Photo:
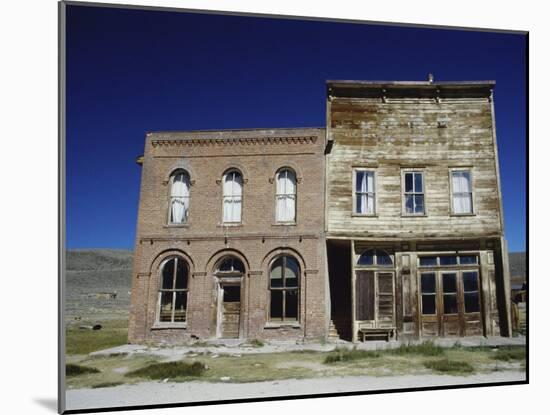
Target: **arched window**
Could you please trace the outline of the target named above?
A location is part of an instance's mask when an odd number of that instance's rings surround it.
[[[393,262],[390,255],[386,252],[382,250],[371,249],[362,253],[357,262],[357,265],[370,266],[392,266]]]
[[[224,175],[223,180],[223,223],[237,223],[241,222],[242,194],[243,179],[241,173],[235,170],[231,170]]]
[[[276,222],[295,222],[296,214],[296,175],[291,169],[282,169],[277,173],[276,182]]]
[[[190,181],[188,173],[182,170],[178,170],[170,177],[170,200],[169,223],[178,224],[186,223],[188,219],[190,185]]]
[[[273,263],[270,270],[270,281],[269,285],[270,295],[270,321],[298,321],[299,311],[299,290],[300,268],[298,262],[292,256],[280,256]]]
[[[185,322],[188,298],[189,268],[187,262],[182,258],[177,256],[171,258],[164,262],[161,268],[161,274],[159,292],[159,322],[177,323]]]
[[[233,256],[227,256],[222,259],[216,269],[216,274],[240,274],[244,273],[244,266],[242,262],[237,258]]]

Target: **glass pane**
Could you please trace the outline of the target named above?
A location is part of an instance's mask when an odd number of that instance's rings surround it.
[[[457,300],[456,294],[447,294],[443,296],[444,298],[444,314],[456,314],[458,313]]]
[[[174,322],[185,322],[186,320],[187,295],[187,292],[175,292],[176,298],[174,314]]]
[[[282,287],[283,285],[282,275],[283,263],[283,259],[284,258],[280,257],[275,260],[275,261],[272,266],[270,274],[270,286],[273,287]]]
[[[231,257],[228,257],[224,258],[218,268],[218,271],[231,271],[232,269],[232,259]]]
[[[286,294],[285,309],[285,320],[297,320],[298,316],[298,290],[287,290],[285,296]]]
[[[422,174],[420,173],[414,173],[414,191],[418,193],[423,192]]]
[[[413,192],[413,173],[405,173],[405,192]]]
[[[164,322],[170,322],[171,320],[172,303],[173,297],[173,292],[161,292],[161,305],[160,310],[159,321]]]
[[[419,260],[421,266],[433,266],[437,265],[437,257],[433,256],[429,256],[431,257],[420,257]]]
[[[456,265],[457,263],[457,257],[455,256],[441,256],[440,259],[440,265]]]
[[[367,199],[366,195],[362,194],[356,194],[356,213],[363,214],[367,213]]]
[[[186,289],[188,284],[188,269],[186,263],[183,259],[179,258],[178,259],[177,263],[176,280],[176,284],[175,288],[178,289]]]
[[[358,265],[373,265],[374,263],[374,251],[372,250],[368,250],[370,251],[367,251],[362,254],[361,255],[358,260]]]
[[[297,287],[298,285],[299,267],[297,262],[294,258],[287,256],[286,259],[286,267],[284,271],[285,275],[284,274],[285,280],[285,287]]]
[[[479,312],[479,296],[478,292],[473,292],[469,293],[465,293],[464,295],[464,299],[465,311],[467,313],[475,312]]]
[[[366,190],[366,186],[365,173],[367,172],[361,171],[356,171],[356,192],[365,192]]]
[[[173,281],[174,271],[175,259],[173,258],[168,261],[167,261],[163,267],[162,272],[162,284],[161,288],[164,289],[172,289],[173,287]]]
[[[414,198],[415,209],[414,212],[415,213],[419,214],[424,213],[424,196],[422,195],[415,195]]]
[[[432,294],[428,295],[424,294],[423,296],[422,294],[422,314],[435,314],[436,307],[435,304],[435,294]]]
[[[443,287],[443,292],[446,293],[456,293],[457,290],[456,285],[456,274],[454,273],[444,273],[443,275],[442,273]]]
[[[465,256],[460,256],[460,263],[464,265],[473,264],[477,264],[477,256],[473,255],[469,255]]]
[[[478,291],[478,287],[477,272],[463,272],[463,278],[464,290],[465,292],[470,291]]]
[[[425,273],[421,274],[421,292],[424,293],[435,293],[436,289],[435,288],[435,273]]]
[[[406,213],[414,213],[414,199],[412,195],[406,195],[405,198],[405,209]]]
[[[392,260],[390,256],[386,252],[382,251],[377,251],[377,264],[380,265],[387,266],[391,266],[392,264]]]
[[[367,191],[372,193],[372,192],[376,191],[374,189],[374,172],[370,171],[368,172],[366,172],[367,186]]]
[[[375,209],[374,207],[375,203],[375,199],[373,194],[368,194],[367,199],[367,213],[369,214],[373,214],[375,213]]]
[[[270,316],[271,320],[282,320],[282,298],[283,292],[279,290],[271,290],[270,311]]]

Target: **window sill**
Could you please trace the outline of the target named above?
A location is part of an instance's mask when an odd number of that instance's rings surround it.
[[[188,222],[183,224],[166,224],[165,223],[164,228],[188,228],[189,226]]]
[[[297,226],[297,223],[295,222],[276,222],[278,223],[274,223],[270,226]]]
[[[401,214],[401,217],[404,218],[410,218],[427,217],[428,215],[424,213],[425,214]]]
[[[275,329],[286,328],[297,329],[301,329],[301,327],[300,323],[296,322],[297,323],[290,323],[280,322],[282,323],[274,322],[268,322],[264,327],[264,329]]]
[[[356,217],[373,218],[377,218],[378,216],[378,214],[367,214],[353,213],[352,212],[351,217]]]
[[[174,329],[187,329],[187,324],[186,322],[182,323],[164,323],[156,322],[151,328],[151,330],[155,330]]]
[[[467,217],[476,216],[476,214],[474,213],[451,213],[450,216],[453,217]]]
[[[217,227],[221,228],[228,227],[241,227],[243,226],[242,222],[235,222],[233,223],[222,223],[217,225]]]

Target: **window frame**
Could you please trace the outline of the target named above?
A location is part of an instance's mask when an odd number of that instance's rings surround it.
[[[296,171],[290,167],[284,166],[277,170],[274,180],[275,187],[275,191],[274,201],[275,205],[274,214],[275,224],[280,225],[295,225],[297,222],[298,204],[297,191],[298,179]],[[294,196],[294,219],[292,220],[284,221],[278,220],[278,200],[279,196]],[[281,173],[287,171],[288,171],[294,174],[294,188],[295,190],[293,194],[287,193],[277,193],[278,184],[278,180]]]
[[[302,291],[301,287],[302,279],[302,267],[296,256],[286,253],[274,257],[268,266],[267,280],[268,302],[266,311],[267,313],[267,326],[275,327],[280,326],[300,326],[301,318],[301,295]],[[296,263],[298,267],[297,283],[295,288],[293,287],[285,287],[285,278],[284,274],[286,267],[286,258],[288,257],[292,258]],[[297,301],[297,314],[296,319],[286,319],[285,310],[286,312],[286,291],[296,291]],[[280,320],[274,319],[272,318],[271,313],[272,291],[282,291],[282,307]],[[279,258],[283,258],[282,271],[282,287],[271,287],[271,274],[275,263]]]
[[[426,197],[427,193],[425,168],[401,168],[401,188],[402,210],[402,216],[411,217],[423,217],[428,215],[427,202]],[[407,195],[413,196],[413,204],[414,202],[414,196],[422,195],[423,203],[423,212],[419,213],[412,212],[412,213],[407,212],[406,203]],[[422,179],[423,192],[414,192],[415,186],[414,174],[419,173]],[[413,192],[406,192],[406,174],[413,174]]]
[[[375,168],[363,167],[352,167],[352,216],[359,217],[378,217],[378,193],[377,172]],[[367,172],[373,174],[373,186],[374,188],[372,192],[366,192],[367,195],[372,194],[373,196],[373,213],[361,213],[357,212],[357,194],[365,194],[356,192],[357,174],[359,172]]]
[[[166,221],[166,226],[173,227],[185,227],[189,226],[190,216],[191,185],[191,177],[190,173],[186,170],[182,168],[178,168],[171,172],[169,177],[168,184],[168,205]],[[188,182],[188,191],[189,195],[187,197],[187,209],[185,218],[183,222],[171,222],[172,212],[172,201],[175,196],[172,196],[172,189],[174,182],[175,177],[180,174],[183,174],[187,176]],[[184,196],[179,198],[186,198]]]
[[[222,226],[237,226],[243,224],[243,218],[244,208],[243,210],[244,202],[244,187],[245,181],[243,173],[237,168],[229,168],[223,173],[221,182],[222,190],[222,198],[221,202],[222,208]],[[225,182],[227,175],[232,173],[238,173],[241,177],[241,190],[240,201],[241,209],[240,214],[239,221],[225,221],[225,202],[226,198],[233,198],[238,197],[233,195],[226,196],[224,190]]]
[[[157,302],[155,322],[153,328],[160,328],[164,327],[177,328],[187,328],[187,313],[189,306],[189,287],[191,279],[191,270],[188,261],[180,255],[171,255],[163,260],[159,267],[158,275]],[[186,296],[185,321],[179,322],[174,321],[176,294],[178,292],[184,292]],[[160,316],[161,316],[162,294],[164,292],[172,292],[172,302],[171,321],[161,321]],[[164,268],[170,260],[175,260],[174,269],[174,273],[172,279],[172,289],[162,289],[163,277],[163,272]],[[177,274],[177,261],[182,260],[187,270],[187,283],[186,288],[175,289]]]
[[[450,167],[449,170],[449,192],[450,212],[450,216],[474,216],[476,215],[474,191],[474,169],[471,167]],[[454,200],[453,175],[456,172],[468,172],[470,177],[470,193],[471,211],[466,213],[458,213],[455,211]],[[456,193],[463,194],[467,192],[458,192]]]

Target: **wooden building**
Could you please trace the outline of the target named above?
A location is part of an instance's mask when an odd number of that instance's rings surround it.
[[[510,297],[507,249],[504,233],[493,103],[494,82],[434,82],[431,78],[426,82],[393,82],[327,81],[327,118],[325,233],[327,244],[332,321],[341,337],[355,341],[378,336],[404,338],[443,336],[510,335]]]

